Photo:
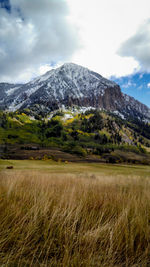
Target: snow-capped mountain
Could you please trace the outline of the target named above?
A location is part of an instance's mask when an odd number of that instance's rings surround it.
[[[141,119],[141,118],[150,119],[150,109],[146,106],[133,98],[122,93],[120,87],[114,82],[104,78],[99,74],[81,66],[71,63],[67,63],[56,69],[54,69],[26,84],[20,85],[1,83],[0,86],[0,109],[12,111],[19,109],[30,108],[38,113],[41,109],[46,113],[63,107],[67,108],[72,106],[89,107],[108,110],[125,117],[129,115],[136,116]]]

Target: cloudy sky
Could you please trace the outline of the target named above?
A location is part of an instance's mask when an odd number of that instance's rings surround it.
[[[26,82],[38,75],[42,74],[51,68],[56,67],[66,62],[73,62],[82,65],[118,82],[121,86],[123,92],[128,93],[149,106],[150,106],[150,7],[150,0],[0,0],[0,82],[4,81],[11,82]]]

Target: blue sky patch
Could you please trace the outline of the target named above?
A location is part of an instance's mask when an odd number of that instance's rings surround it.
[[[122,90],[122,92],[134,97],[136,99],[150,107],[150,73],[144,73],[140,72],[142,73],[138,73],[131,75],[118,78],[117,78],[113,76],[112,75],[111,80],[115,81],[118,85],[119,84]]]
[[[7,10],[7,12],[11,13],[9,12],[11,12],[11,8],[10,1],[8,0],[0,0],[0,8],[3,8]]]

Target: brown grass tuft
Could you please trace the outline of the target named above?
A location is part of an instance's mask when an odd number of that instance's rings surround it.
[[[12,172],[4,171],[1,173],[0,186],[0,266],[16,267],[17,266],[62,266],[66,267],[75,266],[143,266],[150,266],[150,181],[146,178],[142,179],[137,177],[119,178],[105,176],[101,177],[96,174],[79,175],[53,174],[39,174],[34,171],[24,173],[13,170]]]

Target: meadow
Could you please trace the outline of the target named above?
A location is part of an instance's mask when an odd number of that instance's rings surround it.
[[[41,267],[58,266],[68,267],[73,266],[96,266],[109,267],[113,266],[120,267],[143,267],[150,266],[150,166],[130,165],[117,165],[92,163],[90,164],[53,162],[52,160],[25,160],[21,161],[9,160],[0,160],[0,266],[10,267],[25,266]],[[14,166],[14,169],[5,169],[10,165]]]

